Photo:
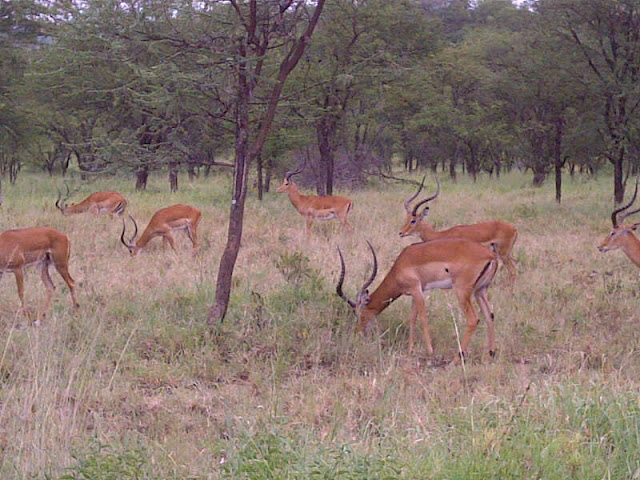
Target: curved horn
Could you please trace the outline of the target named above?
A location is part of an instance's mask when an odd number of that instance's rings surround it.
[[[130,215],[129,216],[129,217],[133,223],[135,228],[134,233],[130,240],[127,242],[125,239],[126,224],[124,218],[122,218],[123,225],[123,229],[120,238],[122,243],[128,248],[130,248],[135,247],[135,243],[133,243],[137,235],[138,231],[137,223],[136,222],[134,218]]]
[[[64,211],[64,207],[60,205],[61,197],[62,196],[60,191],[61,190],[57,189],[58,193],[58,195],[57,199],[55,203],[55,207],[61,211],[61,212]]]
[[[440,182],[438,177],[436,175],[437,188],[436,193],[427,198],[422,200],[415,205],[411,214],[415,217],[417,215],[417,211],[420,206],[437,198],[440,192]]]
[[[124,245],[128,248],[130,248],[134,245],[132,245],[125,240],[126,225],[125,220],[126,219],[122,218],[123,228],[120,238],[121,241],[123,245]]]
[[[422,189],[426,178],[426,174],[423,178],[418,190],[415,194],[404,202],[404,207],[407,213],[407,214],[411,214],[410,207],[409,209],[409,204],[418,196]]]
[[[336,289],[337,294],[344,300],[345,300],[353,310],[357,305],[345,295],[342,289],[342,287],[346,271],[345,263],[340,247],[338,249],[341,265],[341,272]]]
[[[640,177],[636,177],[636,182],[634,192],[631,201],[619,208],[614,210],[611,215],[612,224],[614,228],[618,226],[618,222],[623,220],[628,216],[640,210],[640,208],[636,210],[629,212],[623,213],[620,218],[617,218],[617,215],[622,212],[629,208],[634,202],[637,196],[638,190],[638,181]]]
[[[377,259],[375,251],[373,247],[369,241],[367,239],[367,243],[371,251],[373,258],[373,270],[371,275],[367,281],[363,286],[361,289],[361,292],[364,292],[371,284],[375,278],[377,274]]]
[[[65,198],[61,199],[62,195],[59,189],[57,189],[58,193],[58,197],[55,203],[56,209],[57,207],[60,211],[64,211],[64,210],[67,206],[66,202],[70,196],[70,190],[68,185],[65,181],[66,193]],[[61,203],[60,205],[62,199],[62,206]]]
[[[289,180],[291,176],[298,174],[302,172],[306,164],[307,163],[303,161],[296,170],[291,171],[287,171],[285,174],[285,179],[288,180]]]
[[[134,218],[130,215],[129,216],[129,217],[133,223],[135,228],[134,233],[130,240],[130,242],[134,242],[137,236],[138,232],[138,227],[136,222]]]

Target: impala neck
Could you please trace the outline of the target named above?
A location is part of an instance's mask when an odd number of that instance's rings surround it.
[[[72,204],[66,207],[65,210],[66,214],[73,214],[82,213],[86,212],[89,208],[90,206],[86,204],[82,203],[78,203],[80,204]]]
[[[146,246],[152,238],[151,232],[147,227],[138,240],[135,243],[136,248],[138,251]]]
[[[376,289],[375,291],[371,293],[369,302],[365,308],[370,314],[372,316],[378,315],[380,313],[390,305],[396,299],[404,293],[402,291],[398,286],[393,276],[388,274],[382,282]]]
[[[295,208],[300,211],[302,206],[302,201],[304,197],[299,191],[296,184],[294,182],[290,182],[290,184],[287,190],[288,197]]]
[[[437,239],[443,237],[442,233],[437,231],[427,222],[423,220],[418,224],[419,230],[419,235],[422,241],[429,241]]]
[[[627,231],[629,232],[624,236],[624,241],[621,242],[620,247],[627,256],[633,262],[638,266],[640,266],[640,241],[631,231]]]

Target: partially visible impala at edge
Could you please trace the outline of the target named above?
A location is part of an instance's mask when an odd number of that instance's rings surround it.
[[[405,201],[404,205],[407,215],[405,223],[399,233],[402,238],[411,235],[420,237],[422,241],[428,241],[446,238],[461,238],[480,243],[486,246],[495,244],[498,256],[508,270],[510,286],[514,284],[517,271],[514,260],[511,253],[517,237],[517,229],[511,224],[500,221],[492,221],[466,225],[458,225],[445,230],[437,231],[426,221],[426,217],[429,212],[429,205],[425,206],[422,211],[418,213],[419,208],[438,197],[440,190],[440,182],[436,177],[437,189],[436,193],[418,202],[411,209],[410,204],[419,194],[424,184],[424,177],[417,192]]]
[[[640,207],[632,211],[628,211],[636,199],[638,191],[638,180],[636,180],[635,190],[631,200],[626,204],[612,211],[611,217],[612,225],[612,231],[606,236],[598,247],[600,252],[605,252],[619,248],[623,251],[632,262],[640,267],[640,240],[635,236],[634,231],[640,226],[640,222],[628,226],[620,223],[627,217],[640,211]]]
[[[58,191],[58,197],[55,203],[56,208],[60,210],[63,215],[83,213],[87,211],[96,215],[106,214],[122,216],[127,206],[127,201],[120,193],[113,191],[106,191],[96,192],[90,195],[81,202],[68,205],[66,203],[70,195],[68,185],[66,198],[62,199],[61,191]]]
[[[368,288],[376,277],[377,271],[377,258],[373,247],[369,244],[373,259],[373,272],[360,290],[353,302],[343,292],[342,288],[346,270],[342,252],[338,248],[341,265],[341,271],[336,290],[338,295],[350,305],[358,318],[358,331],[367,331],[371,321],[401,295],[408,295],[412,297],[412,305],[410,325],[409,348],[413,348],[415,323],[419,317],[421,321],[424,340],[428,354],[433,354],[433,350],[426,311],[424,292],[433,289],[453,289],[467,321],[466,329],[460,345],[461,353],[465,353],[474,332],[479,322],[479,318],[471,300],[473,296],[478,303],[486,320],[488,340],[487,347],[489,355],[493,357],[495,353],[494,315],[491,311],[487,297],[487,292],[498,266],[497,255],[491,250],[478,243],[462,239],[443,239],[414,244],[405,248],[396,259],[389,272],[376,289],[370,295]]]
[[[292,176],[302,172],[304,166],[301,166],[294,171],[287,171],[282,185],[276,191],[280,193],[286,192],[293,206],[306,220],[306,235],[310,233],[313,220],[330,220],[336,218],[340,221],[344,229],[353,231],[353,227],[348,223],[347,216],[352,206],[352,201],[346,197],[338,196],[328,196],[304,195],[300,193],[296,185],[291,179]]]
[[[173,231],[183,230],[191,241],[193,246],[193,255],[197,254],[198,241],[197,228],[201,218],[201,212],[196,208],[188,205],[178,204],[158,210],[152,217],[140,238],[136,241],[138,230],[137,224],[134,218],[130,216],[135,228],[133,235],[129,240],[125,240],[126,224],[123,217],[123,229],[121,235],[121,242],[128,248],[130,253],[134,256],[138,254],[154,237],[161,236],[163,240],[163,247],[168,243],[174,251],[176,251]]]
[[[19,229],[8,230],[0,234],[0,279],[5,272],[13,272],[16,279],[18,293],[24,314],[28,317],[28,313],[24,296],[24,268],[34,266],[38,268],[43,282],[47,290],[47,297],[44,312],[48,310],[53,292],[55,287],[49,274],[49,266],[53,264],[69,288],[70,293],[74,307],[78,307],[74,291],[75,282],[69,273],[68,264],[70,253],[70,242],[66,235],[54,229],[46,227],[32,227]]]

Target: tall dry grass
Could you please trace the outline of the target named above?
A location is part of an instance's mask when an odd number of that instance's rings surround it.
[[[347,193],[355,201],[350,220],[357,232],[345,235],[337,223],[315,224],[311,238],[304,235],[304,222],[284,195],[268,194],[264,203],[250,198],[229,315],[221,326],[209,327],[204,319],[212,301],[218,261],[225,242],[229,179],[223,176],[182,183],[179,193],[169,194],[163,179],[153,179],[146,192],[134,193],[132,179],[102,179],[82,188],[76,197],[101,189],[119,189],[130,201],[129,211],[142,227],[157,208],[181,202],[201,208],[201,253],[192,259],[188,238],[178,235],[179,252],[163,251],[159,240],[133,259],[119,241],[121,220],[83,215],[64,217],[53,208],[58,180],[27,173],[5,191],[1,229],[47,224],[66,233],[72,241],[71,274],[76,278],[80,311],[73,311],[66,287],[52,269],[57,289],[51,311],[39,327],[29,326],[20,314],[13,275],[7,274],[0,289],[1,352],[0,361],[0,478],[455,478],[509,476],[537,478],[600,478],[613,472],[631,477],[640,471],[636,420],[640,368],[637,303],[638,270],[620,252],[600,253],[594,248],[610,227],[610,178],[566,178],[562,206],[555,203],[551,185],[535,190],[527,177],[513,172],[501,179],[443,181],[443,191],[431,209],[431,221],[439,227],[498,218],[512,223],[520,230],[514,252],[520,272],[513,293],[508,292],[506,271],[500,270],[489,294],[496,317],[498,357],[491,362],[481,355],[486,340],[483,324],[472,339],[470,359],[464,367],[441,367],[438,360],[456,353],[456,323],[463,329],[463,319],[452,293],[437,290],[428,294],[428,311],[437,358],[427,358],[420,343],[414,353],[407,352],[410,300],[401,298],[380,316],[375,334],[367,338],[353,334],[354,318],[333,291],[339,268],[336,246],[344,248],[348,269],[345,290],[352,294],[368,275],[371,263],[365,239],[375,245],[380,262],[379,282],[403,247],[413,241],[397,237],[404,215],[402,201],[413,188],[379,182],[362,191]],[[38,310],[44,303],[44,287],[35,271],[27,279],[27,302]]]

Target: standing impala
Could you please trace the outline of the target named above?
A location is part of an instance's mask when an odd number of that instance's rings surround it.
[[[498,263],[495,253],[478,243],[462,239],[444,239],[409,245],[400,253],[387,275],[373,293],[369,294],[368,288],[374,280],[377,273],[377,259],[373,247],[369,244],[373,258],[373,272],[357,294],[355,302],[351,300],[341,291],[345,275],[345,264],[340,248],[341,273],[336,289],[338,295],[350,305],[357,317],[359,331],[366,331],[371,321],[401,295],[408,295],[412,297],[412,307],[410,325],[409,348],[413,348],[415,323],[419,317],[422,324],[424,340],[428,354],[433,354],[433,349],[428,324],[424,292],[431,289],[453,289],[467,321],[467,325],[461,344],[461,353],[465,352],[479,321],[478,315],[471,302],[471,296],[475,297],[487,322],[489,356],[495,356],[494,337],[494,317],[487,300],[487,290],[496,272]]]
[[[511,254],[515,242],[517,238],[517,229],[511,224],[500,221],[492,221],[466,225],[459,225],[437,232],[425,219],[429,211],[428,205],[418,214],[418,208],[438,197],[440,190],[440,182],[436,177],[437,189],[436,193],[420,201],[411,210],[410,203],[419,195],[424,183],[424,177],[417,192],[403,203],[408,217],[399,233],[402,238],[411,235],[420,237],[422,241],[428,241],[445,238],[462,238],[480,243],[486,246],[495,244],[498,256],[508,270],[510,285],[514,285],[516,274],[516,266]]]
[[[96,215],[106,214],[122,216],[127,205],[127,201],[120,193],[113,191],[108,191],[96,192],[90,195],[79,203],[73,203],[67,206],[66,202],[69,197],[69,189],[67,185],[67,194],[65,198],[61,200],[61,192],[58,190],[58,197],[55,203],[56,208],[60,210],[63,215],[67,215],[87,212],[87,211]]]
[[[45,227],[32,227],[5,231],[0,234],[0,279],[5,272],[14,272],[16,280],[18,293],[24,314],[28,317],[28,312],[24,297],[24,268],[30,266],[36,266],[40,272],[42,280],[47,290],[47,297],[44,312],[48,310],[53,292],[55,287],[49,274],[49,266],[53,264],[69,288],[74,307],[78,307],[74,291],[75,283],[68,270],[68,264],[70,253],[70,242],[66,235],[54,229]]]
[[[179,230],[184,230],[186,234],[193,244],[193,255],[196,254],[198,245],[197,228],[201,218],[201,211],[189,205],[179,204],[158,210],[152,217],[144,231],[137,241],[135,239],[138,232],[138,228],[134,218],[130,216],[134,224],[135,230],[133,236],[127,241],[125,237],[126,225],[123,217],[123,228],[121,236],[121,242],[128,248],[130,253],[134,256],[138,254],[154,237],[161,236],[163,240],[163,247],[168,243],[175,252],[176,250],[173,232]]]
[[[601,252],[606,252],[614,249],[619,248],[626,254],[628,258],[638,266],[640,266],[640,241],[633,232],[640,226],[640,223],[634,223],[633,225],[627,226],[620,224],[624,219],[631,215],[640,211],[640,207],[631,211],[627,211],[635,201],[638,193],[638,180],[636,180],[635,189],[631,201],[619,208],[614,210],[611,215],[612,225],[612,231],[606,236],[598,247]]]
[[[304,195],[300,193],[296,185],[291,179],[292,176],[301,173],[303,169],[303,165],[294,171],[289,171],[285,173],[285,178],[281,186],[277,190],[278,193],[286,192],[295,209],[306,219],[306,235],[310,233],[313,220],[327,220],[338,218],[344,228],[353,231],[353,227],[348,223],[347,216],[352,206],[352,201],[346,197],[338,196],[326,196],[322,197],[313,195]]]

